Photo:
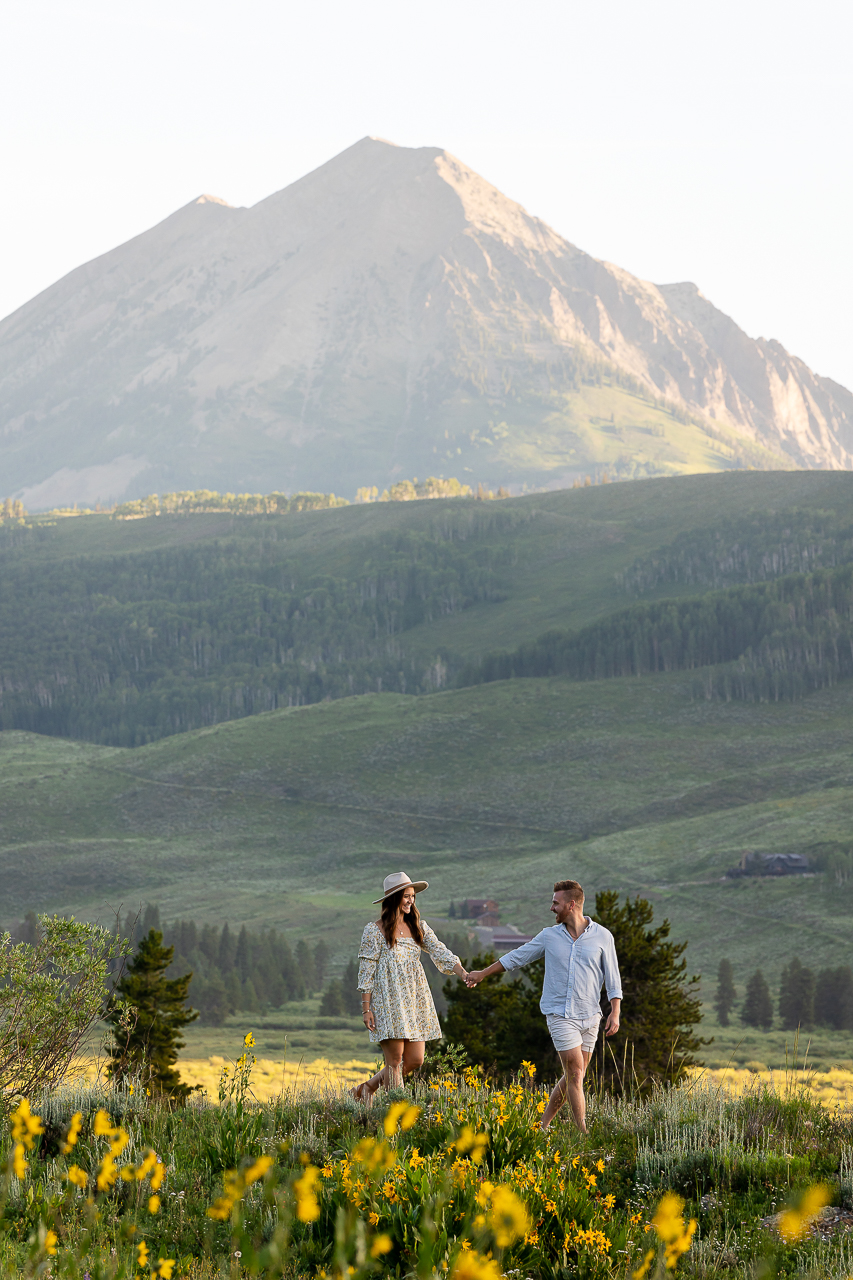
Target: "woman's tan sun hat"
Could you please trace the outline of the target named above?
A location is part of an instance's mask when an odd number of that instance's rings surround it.
[[[377,905],[385,900],[389,896],[407,887],[412,887],[416,894],[428,888],[428,882],[423,880],[414,882],[406,873],[399,872],[388,875],[384,880],[382,897],[372,904]]]

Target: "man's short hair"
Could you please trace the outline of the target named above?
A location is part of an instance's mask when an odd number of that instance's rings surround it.
[[[578,903],[583,902],[584,898],[584,892],[581,886],[577,881],[570,879],[566,879],[554,883],[554,892],[562,892],[568,895],[572,901]]]

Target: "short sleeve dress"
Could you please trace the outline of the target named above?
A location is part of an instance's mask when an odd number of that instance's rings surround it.
[[[419,945],[412,939],[398,939],[394,948],[389,947],[382,931],[374,921],[365,926],[359,952],[358,988],[372,993],[371,1007],[375,1018],[375,1030],[368,1033],[372,1042],[377,1043],[389,1039],[424,1041],[439,1039],[442,1035],[432,997],[422,965]],[[451,974],[459,959],[440,942],[429,925],[421,921],[424,938],[424,948],[440,972]]]

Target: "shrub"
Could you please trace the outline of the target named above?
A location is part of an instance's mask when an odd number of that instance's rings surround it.
[[[105,1009],[107,973],[122,949],[116,937],[98,926],[61,917],[40,915],[35,941],[14,944],[7,932],[0,940],[0,1088],[25,1093],[48,1086],[62,1078],[84,1038]]]

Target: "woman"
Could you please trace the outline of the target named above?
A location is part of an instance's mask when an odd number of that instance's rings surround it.
[[[430,927],[421,920],[415,902],[416,894],[429,887],[426,881],[412,882],[407,874],[400,872],[385,877],[383,896],[373,904],[383,904],[380,919],[365,926],[359,953],[360,962],[358,984],[362,994],[363,1019],[372,1042],[381,1044],[385,1060],[385,1067],[352,1091],[359,1101],[369,1103],[380,1085],[390,1088],[402,1086],[403,1078],[422,1065],[426,1041],[440,1038],[442,1033],[421,961],[421,950],[426,950],[439,971],[465,978],[466,972],[458,959],[439,941]]]

